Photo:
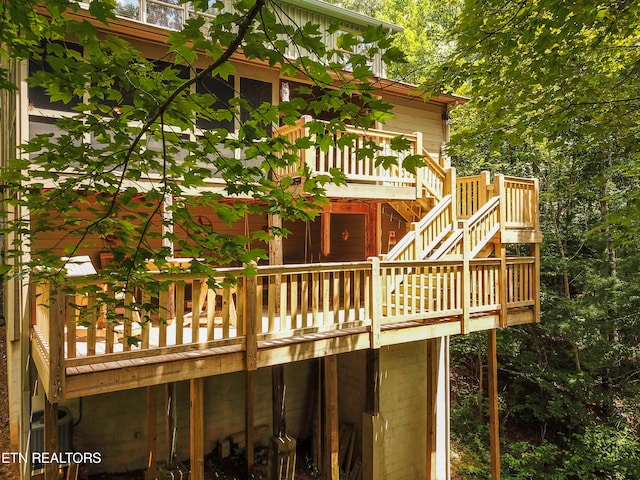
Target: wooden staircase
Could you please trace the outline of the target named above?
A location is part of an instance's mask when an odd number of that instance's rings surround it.
[[[447,268],[447,262],[463,260],[469,269],[469,260],[500,256],[495,247],[503,242],[501,235],[507,223],[506,212],[514,207],[509,205],[521,197],[506,194],[503,176],[495,175],[496,184],[490,184],[488,171],[475,176],[456,179],[455,168],[443,168],[428,156],[423,170],[429,171],[421,177],[430,181],[430,185],[417,186],[423,196],[413,201],[394,202],[390,204],[406,219],[415,218],[422,212],[426,211],[422,217],[412,222],[409,231],[388,254],[381,256],[381,260],[405,262],[416,261],[441,262],[443,270]],[[405,314],[412,314],[411,306],[420,302],[421,306],[436,309],[442,292],[454,290],[440,283],[440,277],[426,278],[415,274],[416,269],[406,268],[396,276],[387,293],[388,298],[395,294],[410,298],[405,307]],[[425,210],[429,203],[434,203],[430,210]]]

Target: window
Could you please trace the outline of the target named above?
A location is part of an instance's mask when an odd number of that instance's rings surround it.
[[[75,97],[67,104],[60,100],[56,101],[52,101],[46,91],[46,88],[39,86],[30,86],[28,91],[29,99],[29,105],[36,109],[71,112],[73,107],[80,103],[80,99]],[[37,73],[42,71],[60,76],[66,75],[64,71],[56,71],[47,60],[47,55],[43,53],[43,57],[40,61],[32,58],[29,61],[29,75],[30,77]],[[80,53],[82,52],[82,47],[75,44],[66,44],[65,46]],[[46,43],[42,47],[46,49]]]
[[[263,103],[272,103],[272,84],[270,83],[248,78],[240,78],[240,94],[242,98],[246,99],[252,108],[258,108]],[[251,117],[250,112],[243,109],[241,112],[241,122],[247,122]],[[269,135],[271,134],[271,125],[263,125]]]
[[[234,97],[234,76],[229,76],[227,80],[217,77],[206,76],[196,83],[196,93],[201,94],[210,94],[214,96],[216,100],[211,109],[220,110],[224,110],[229,108],[229,100]],[[229,131],[233,131],[234,127],[234,123],[233,118],[223,119],[206,118],[200,117],[196,120],[197,127],[203,129],[208,129],[223,128]]]

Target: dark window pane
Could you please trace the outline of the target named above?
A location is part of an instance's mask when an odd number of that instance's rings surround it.
[[[67,104],[60,100],[52,102],[44,87],[38,86],[31,86],[29,89],[29,102],[35,109],[44,109],[62,111],[72,111],[72,108],[80,103],[80,99],[75,97]],[[54,74],[54,70],[47,61],[45,53],[41,60],[29,59],[29,77],[37,72],[42,71]],[[65,47],[78,52],[82,52],[82,47],[75,44],[65,44]]]
[[[234,97],[234,76],[229,76],[227,80],[217,77],[206,76],[196,83],[196,92],[200,94],[210,94],[215,96],[216,100],[212,108],[215,110],[225,110],[229,108],[229,100]],[[196,122],[197,127],[205,130],[210,129],[223,128],[229,131],[233,130],[233,119],[214,120],[216,119],[198,117]]]
[[[246,99],[253,108],[259,107],[263,103],[271,103],[272,99],[272,84],[258,80],[246,78],[240,78],[240,94],[242,98]],[[241,112],[241,121],[244,122],[250,119],[250,113],[243,109]],[[268,134],[271,134],[271,125],[263,125],[267,130]]]

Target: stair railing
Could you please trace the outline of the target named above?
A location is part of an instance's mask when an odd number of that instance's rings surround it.
[[[412,223],[409,231],[387,254],[382,256],[383,261],[403,261],[418,260],[426,258],[435,247],[451,230],[455,222],[455,209],[452,195],[447,195],[420,221]]]

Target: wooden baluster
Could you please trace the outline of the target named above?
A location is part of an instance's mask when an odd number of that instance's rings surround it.
[[[231,317],[230,312],[230,308],[232,300],[231,297],[231,289],[227,286],[223,288],[222,301],[222,338],[226,339],[230,337],[230,321]]]
[[[344,272],[343,283],[343,296],[344,322],[350,322],[352,318],[351,311],[351,272],[346,271],[348,272]]]
[[[75,358],[77,355],[76,342],[77,330],[76,332],[78,313],[79,315],[78,305],[81,295],[75,295],[75,305],[67,304],[65,314],[66,332],[67,358]]]
[[[125,316],[124,320],[123,337],[123,350],[127,351],[131,350],[131,346],[130,339],[133,335],[132,328],[133,320],[134,298],[132,292],[126,292],[124,302],[124,308]]]
[[[96,327],[97,329],[96,320],[96,296],[93,292],[88,294],[86,308],[83,321],[87,323],[87,355],[96,355]]]
[[[152,327],[151,316],[151,312],[148,307],[151,301],[151,296],[148,290],[144,289],[142,293],[141,327],[141,345],[140,343],[142,349],[148,349],[150,346],[150,332]]]
[[[322,306],[323,310],[322,321],[322,325],[326,325],[330,324],[329,319],[330,295],[330,272],[321,272],[322,286]]]
[[[288,330],[287,321],[288,284],[289,275],[281,275],[279,279],[279,286],[280,294],[279,309],[280,327],[280,331],[284,331]],[[291,328],[293,327],[293,323],[291,323]]]
[[[163,347],[167,345],[167,328],[169,309],[168,310],[169,300],[169,294],[167,285],[161,285],[159,293],[159,309],[158,332],[159,336],[158,341],[158,346]]]
[[[336,324],[336,325],[340,323],[339,317],[340,301],[340,272],[331,272],[330,274],[333,278],[333,282],[332,288],[333,292],[332,299],[332,311],[333,317],[331,323]]]
[[[302,315],[301,324],[302,328],[308,327],[312,325],[312,320],[310,321],[308,316],[309,312],[309,273],[303,273],[301,280],[301,317]]]
[[[311,278],[311,286],[310,284],[312,299],[311,311],[312,315],[311,324],[313,326],[318,326],[318,316],[320,299],[320,295],[321,285],[319,281],[319,275],[317,272],[313,272]]]
[[[216,293],[214,289],[208,288],[206,296],[206,302],[207,307],[206,311],[207,323],[207,340],[213,340],[215,335],[215,315],[216,297]],[[237,316],[236,318],[236,329],[237,327]]]
[[[262,317],[264,306],[263,297],[264,299],[264,290],[263,281],[264,277],[257,277],[257,293],[256,306],[257,314],[259,318],[260,322],[257,327],[257,333],[264,333],[264,326],[262,321]],[[246,316],[246,322],[252,321],[252,319]]]
[[[353,298],[354,312],[354,321],[358,321],[362,320],[360,311],[361,307],[361,297],[362,279],[363,275],[367,275],[362,271],[355,271],[354,274]],[[368,318],[365,314],[365,319]],[[365,309],[367,308],[365,305]]]
[[[299,293],[298,288],[298,280],[299,274],[294,274],[290,276],[291,288],[290,298],[291,320],[291,324],[292,328],[302,328],[302,323],[298,319],[298,297]]]
[[[184,326],[185,304],[185,295],[186,285],[182,282],[175,284],[175,304],[176,316],[175,320],[176,330],[176,339],[175,341],[176,345],[180,345],[184,343]],[[193,314],[192,316],[192,322],[193,320]]]
[[[268,288],[268,332],[271,333],[275,332],[275,318],[277,294],[276,288],[277,286],[277,279],[275,275],[270,275],[268,278],[269,283]]]
[[[199,338],[200,324],[200,315],[202,307],[202,295],[203,282],[199,279],[194,279],[192,285],[192,312],[191,335],[191,343],[197,343],[201,340]]]

